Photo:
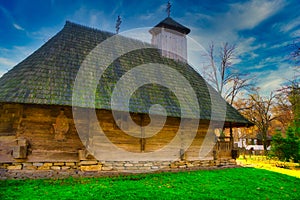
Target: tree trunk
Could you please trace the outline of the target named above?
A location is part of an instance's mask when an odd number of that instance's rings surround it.
[[[264,154],[267,155],[267,133],[268,132],[264,131],[262,136],[263,142]]]

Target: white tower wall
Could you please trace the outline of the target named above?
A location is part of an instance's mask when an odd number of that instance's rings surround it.
[[[159,32],[155,34],[152,35],[152,44],[156,46],[157,48],[161,49],[162,56],[164,56],[171,59],[178,60],[183,62],[187,62],[187,42],[186,35],[173,30],[162,28],[161,28]]]

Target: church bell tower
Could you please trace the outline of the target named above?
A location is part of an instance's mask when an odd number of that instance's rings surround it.
[[[162,56],[172,59],[184,62],[187,62],[187,42],[186,35],[190,33],[190,29],[180,24],[174,20],[170,17],[170,10],[171,6],[170,2],[168,2],[166,11],[167,11],[168,16],[149,31],[152,35],[152,39],[151,41],[152,45],[153,45],[160,49],[161,51]]]

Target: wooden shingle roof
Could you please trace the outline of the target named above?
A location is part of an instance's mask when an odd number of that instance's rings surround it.
[[[186,35],[190,33],[190,29],[184,26],[177,22],[173,19],[170,17],[168,17],[166,18],[157,24],[154,28],[150,30],[150,32],[156,28],[166,28],[172,30],[174,30],[181,33],[186,34]]]
[[[4,103],[6,102],[32,104],[72,106],[72,92],[76,76],[81,65],[85,58],[97,45],[108,38],[113,36],[114,34],[90,28],[67,21],[63,29],[36,51],[0,78],[0,102]],[[184,76],[193,88],[197,96],[200,107],[200,114],[199,118],[205,120],[210,120],[211,116],[211,95],[219,98],[219,94],[209,86],[205,81],[193,68],[186,64],[162,57],[157,49],[153,48],[138,50],[125,54],[114,61],[112,65],[108,67],[98,84],[95,96],[95,107],[98,109],[111,109],[111,96],[115,85],[120,78],[128,71],[139,65],[150,63],[160,63],[171,67]],[[179,103],[175,95],[165,87],[155,84],[146,84],[137,90],[131,97],[129,111],[136,113],[148,113],[152,104],[159,104],[166,108],[167,116],[178,117],[181,115]],[[231,123],[235,126],[245,126],[250,123],[235,109],[226,103],[227,108],[226,113],[225,125]],[[173,74],[163,73],[158,72],[155,74],[149,74],[149,76],[160,76],[160,79],[169,80],[173,78]],[[88,97],[78,99],[78,103],[84,107]],[[178,82],[178,87],[185,91],[185,86]],[[222,108],[218,109],[218,105],[215,105],[215,112],[221,112]],[[184,100],[189,103],[189,98]],[[132,42],[140,42],[133,39]],[[129,83],[127,87],[131,87]]]

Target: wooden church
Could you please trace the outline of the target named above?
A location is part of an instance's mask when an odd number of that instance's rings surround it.
[[[98,83],[95,91],[93,109],[85,103],[91,98],[85,95],[75,100],[78,104],[74,107],[73,92],[77,74],[82,64],[91,51],[102,42],[116,35],[115,34],[83,26],[67,21],[63,29],[37,50],[0,78],[0,168],[11,170],[73,170],[102,171],[147,170],[167,168],[188,168],[192,167],[234,164],[231,153],[232,147],[232,141],[220,140],[215,136],[213,129],[221,128],[249,126],[249,122],[236,110],[224,101],[187,62],[187,42],[186,35],[191,31],[168,16],[149,31],[152,36],[152,44],[145,44],[139,41],[120,36],[129,43],[135,43],[154,47],[136,50],[125,54],[117,58],[106,69]],[[143,85],[134,92],[130,98],[128,111],[112,109],[111,99],[115,85],[126,73],[136,67],[151,63],[159,63],[167,66],[182,75],[189,83],[195,93],[200,112],[196,118],[183,117],[178,98],[167,88],[156,83]],[[171,70],[151,72],[149,68],[148,77],[158,77],[177,88],[186,104],[190,105],[189,113],[194,109],[191,101],[185,93],[187,91],[185,83],[175,80]],[[156,103],[164,107],[166,117],[163,126],[155,135],[145,137],[149,130],[145,127],[153,120],[159,123],[161,117],[159,111],[150,121],[149,110]],[[223,123],[211,115],[221,115],[225,112]],[[202,157],[198,155],[205,147],[213,144]],[[197,124],[194,134],[190,123],[196,120]],[[135,126],[127,125],[128,120],[134,121]],[[129,90],[132,84],[126,84],[124,88]],[[213,97],[220,99],[217,103],[212,101]],[[172,146],[168,149],[163,148],[172,142]],[[122,44],[114,46],[115,49],[122,48]],[[85,81],[85,88],[89,88],[89,82]],[[136,82],[138,77],[132,77],[131,81]],[[142,156],[160,152],[154,156]],[[189,145],[182,144],[190,139]],[[225,111],[219,104],[225,105]],[[114,148],[119,150],[114,153],[113,149],[108,148]],[[76,120],[74,112],[78,112]],[[212,109],[213,103],[216,109]]]

